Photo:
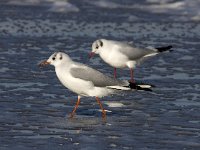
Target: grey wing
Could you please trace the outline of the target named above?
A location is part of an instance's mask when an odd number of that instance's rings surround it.
[[[156,51],[152,49],[146,48],[142,48],[132,47],[134,46],[127,43],[123,43],[119,42],[118,45],[118,50],[125,55],[130,59],[133,60],[137,60],[145,56],[146,55],[154,53],[156,53]]]
[[[117,85],[122,86],[127,86],[127,82],[125,81],[115,79],[105,75],[98,71],[87,66],[82,66],[78,67],[74,67],[70,69],[70,73],[71,73],[73,77],[83,79],[81,80],[91,81],[94,85],[95,86],[100,87],[113,86]]]

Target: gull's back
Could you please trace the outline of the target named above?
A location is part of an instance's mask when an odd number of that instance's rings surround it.
[[[121,54],[126,56],[128,59],[132,60],[136,60],[140,59],[146,55],[153,54],[151,53],[156,53],[156,51],[151,49],[145,48],[138,48],[133,45],[126,42],[115,41],[111,40],[106,40],[106,46],[108,50],[110,46],[110,49],[112,49],[112,51],[120,52]]]
[[[125,81],[120,80],[112,78],[92,68],[82,64],[78,63],[76,63],[76,66],[75,66],[70,69],[70,73],[71,73],[73,77],[88,81],[91,81],[94,85],[94,86],[98,87],[115,86],[117,85],[122,86],[127,86],[128,83]]]

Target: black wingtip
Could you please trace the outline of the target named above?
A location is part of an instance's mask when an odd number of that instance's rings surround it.
[[[173,48],[172,45],[168,45],[170,46],[163,47],[159,47],[155,48],[159,51],[157,52],[171,51],[169,52],[174,51],[170,49]]]
[[[142,81],[136,81],[136,83],[135,84],[139,86],[149,86],[151,88],[155,88],[156,86],[152,84],[146,83]],[[129,83],[130,83],[130,82],[129,81]]]
[[[130,83],[129,86],[132,90],[133,89],[144,91],[152,91],[151,87],[156,87],[154,85],[146,84],[141,84],[129,82]]]

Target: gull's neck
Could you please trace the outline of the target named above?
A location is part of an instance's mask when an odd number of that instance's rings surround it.
[[[60,65],[55,66],[55,70],[58,70],[56,71],[61,70],[66,70],[71,67],[71,65],[75,63],[75,61],[74,63],[71,59],[69,60],[70,59],[66,60],[62,63],[58,64]]]

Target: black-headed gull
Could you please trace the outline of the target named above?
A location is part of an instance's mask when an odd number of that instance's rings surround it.
[[[99,98],[100,97],[106,96],[110,94],[113,94],[119,90],[132,90],[130,89],[142,90],[151,91],[151,85],[137,85],[128,81],[124,80],[120,80],[109,77],[98,71],[83,64],[75,62],[66,54],[62,52],[56,52],[49,57],[49,59],[44,61],[39,64],[39,66],[44,66],[50,64],[54,66],[55,66],[55,71],[58,78],[62,84],[70,90],[78,94],[78,99],[76,104],[71,114],[71,117],[73,117],[77,108],[80,103],[80,99],[82,96],[95,97],[102,111],[102,117],[105,118],[106,116],[106,111],[104,110]]]
[[[114,67],[114,76],[116,79],[116,68],[123,68],[128,67],[130,70],[131,78],[131,82],[134,82],[133,73],[133,68],[135,68],[137,64],[146,58],[150,56],[153,56],[157,54],[171,49],[173,47],[171,46],[155,48],[151,47],[141,48],[135,47],[132,45],[128,43],[117,41],[103,39],[99,39],[99,40],[94,41],[92,45],[92,50],[89,55],[90,55],[90,58],[94,56],[95,54],[99,54],[102,59],[111,66]]]

